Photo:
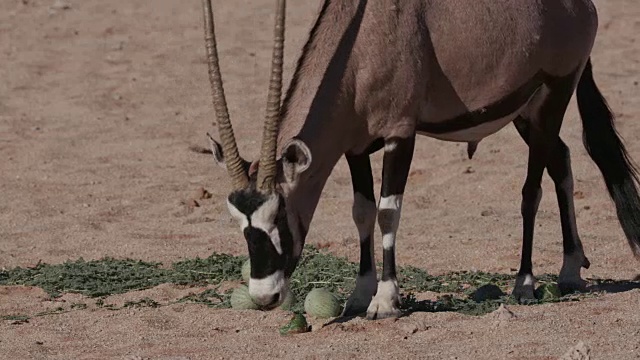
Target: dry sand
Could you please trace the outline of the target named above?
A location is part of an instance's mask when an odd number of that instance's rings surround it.
[[[58,263],[75,258],[127,257],[166,262],[218,252],[245,254],[246,246],[223,201],[230,186],[227,177],[208,156],[191,152],[188,147],[206,145],[205,132],[212,130],[213,113],[204,57],[201,4],[197,1],[2,0],[0,12],[0,267],[29,266],[39,262]],[[279,337],[276,329],[288,320],[284,312],[215,310],[191,304],[113,311],[90,306],[86,309],[33,318],[27,323],[0,322],[0,359],[132,359],[311,358],[557,359],[582,340],[594,359],[640,359],[640,289],[578,302],[529,307],[512,306],[515,318],[502,319],[493,314],[475,318],[453,313],[416,313],[406,318],[371,322],[358,320],[291,337]],[[473,160],[467,160],[465,145],[420,138],[407,190],[397,249],[398,265],[416,265],[436,274],[456,270],[480,270],[509,273],[518,267],[521,240],[520,193],[526,170],[526,147],[511,125],[482,142]],[[216,25],[226,90],[241,152],[249,159],[257,156],[268,74],[274,2],[265,0],[216,1]],[[636,0],[599,0],[600,28],[593,55],[595,78],[618,117],[617,125],[633,157],[640,161],[640,41],[640,3]],[[574,101],[566,116],[562,134],[572,151],[578,227],[592,266],[584,276],[628,280],[638,274],[638,264],[631,254],[600,175],[581,144],[581,127]],[[357,233],[351,219],[351,185],[346,163],[341,160],[325,187],[307,242],[326,244],[331,252],[358,260]],[[559,218],[553,185],[546,176],[534,247],[534,273],[558,273],[561,263],[561,238]],[[289,1],[287,22],[286,71],[287,81],[319,4],[315,1]],[[37,288],[0,287],[0,314],[34,313],[59,306]],[[110,302],[147,296],[169,300],[183,296],[186,290],[165,284],[158,288],[112,298]],[[181,204],[201,185],[214,195],[195,208]],[[374,155],[374,172],[379,187],[381,156]],[[66,303],[84,300],[76,295],[64,295]]]

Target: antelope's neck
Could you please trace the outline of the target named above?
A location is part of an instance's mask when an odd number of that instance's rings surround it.
[[[353,132],[354,120],[352,83],[354,78],[351,54],[354,46],[366,4],[365,0],[349,1],[325,0],[300,56],[283,104],[283,115],[278,138],[278,154],[289,139],[296,137],[305,142],[312,152],[313,160],[312,166],[318,171],[320,166],[329,172],[349,147],[348,138]]]
[[[324,186],[335,165],[343,154],[350,149],[356,125],[352,91],[354,79],[352,53],[366,4],[367,0],[353,1],[325,0],[300,56],[283,104],[282,119],[279,130],[277,154],[280,154],[283,146],[293,137],[300,139],[309,147],[312,157],[311,165],[300,177],[298,185],[288,196],[287,207],[290,213],[301,226],[301,232],[295,245],[297,253],[302,250],[307,232]]]

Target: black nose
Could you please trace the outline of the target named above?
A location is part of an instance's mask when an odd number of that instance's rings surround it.
[[[273,307],[274,306],[278,303],[280,296],[279,294],[276,294],[272,296],[271,301],[267,306],[269,307]]]

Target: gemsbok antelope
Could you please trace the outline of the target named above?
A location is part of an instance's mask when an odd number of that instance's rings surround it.
[[[529,148],[527,176],[522,191],[523,247],[513,295],[520,300],[534,297],[534,277],[532,271],[532,249],[535,219],[541,196],[541,180],[545,167],[556,186],[563,237],[563,261],[558,280],[564,290],[583,289],[587,283],[581,278],[581,267],[589,267],[576,226],[569,147],[558,137],[563,118],[575,89],[582,122],[585,148],[601,171],[621,225],[635,256],[640,256],[640,201],[636,185],[638,175],[615,129],[612,113],[594,82],[590,57],[598,26],[596,9],[590,0],[382,0],[370,1],[324,0],[301,55],[289,87],[281,104],[285,9],[285,0],[278,0],[271,74],[260,160],[249,162],[239,155],[226,103],[218,60],[211,0],[203,0],[207,55],[220,143],[209,136],[215,161],[228,170],[233,188],[227,199],[228,210],[239,223],[247,243],[251,265],[249,292],[254,301],[265,309],[277,307],[288,293],[288,282],[300,258],[308,230],[324,186],[338,160],[344,155],[350,168],[354,195],[352,214],[360,239],[360,266],[355,289],[346,302],[343,316],[366,313],[369,319],[400,316],[400,295],[396,277],[395,244],[406,183],[417,133],[447,141],[467,142],[470,147],[512,122]],[[375,201],[370,154],[384,148],[381,192],[377,206]],[[378,283],[374,259],[373,236],[376,220],[382,232],[383,270]]]

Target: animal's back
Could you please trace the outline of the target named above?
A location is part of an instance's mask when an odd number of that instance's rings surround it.
[[[355,48],[360,76],[358,88],[362,94],[380,94],[375,99],[391,96],[390,104],[368,102],[367,107],[379,128],[387,128],[383,135],[395,135],[390,129],[396,127],[396,119],[381,119],[393,112],[401,116],[418,108],[422,122],[440,122],[489,105],[509,95],[540,72],[553,76],[565,76],[583,65],[591,50],[597,27],[597,16],[590,0],[416,0],[402,1],[382,0],[369,3],[360,31],[359,46]]]

